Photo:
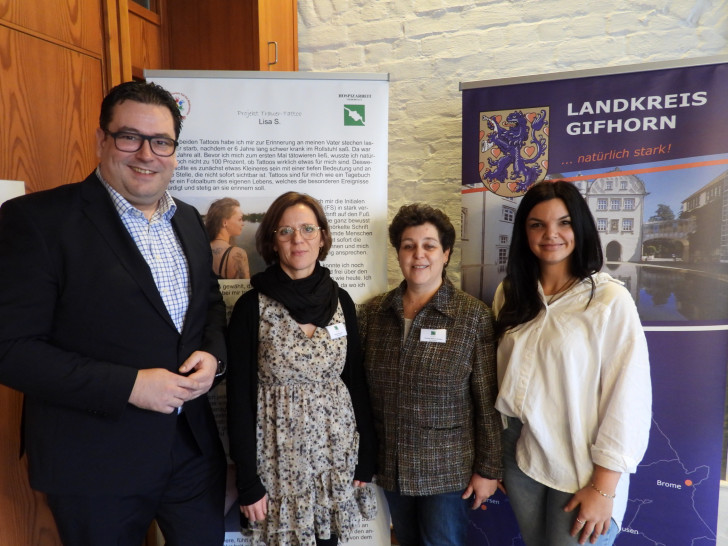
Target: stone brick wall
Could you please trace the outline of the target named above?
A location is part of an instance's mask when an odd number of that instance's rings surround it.
[[[461,96],[458,83],[728,54],[728,2],[717,0],[498,0],[299,0],[299,71],[390,73],[389,148],[389,220],[401,205],[417,200],[440,207],[449,215],[459,233],[460,217],[461,136]],[[402,279],[393,249],[388,250],[388,285],[396,285]],[[457,247],[449,268],[449,277],[458,285],[460,257]]]

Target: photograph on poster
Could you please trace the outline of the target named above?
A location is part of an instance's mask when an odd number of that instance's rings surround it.
[[[728,226],[721,216],[724,207],[722,197],[728,186],[728,154],[616,167],[589,171],[567,172],[549,175],[547,179],[562,179],[573,182],[580,190],[594,216],[606,261],[605,270],[625,284],[635,300],[643,323],[685,321],[728,321],[728,249],[721,245],[721,233],[728,233]],[[475,186],[463,192],[462,252],[463,256],[463,285],[466,290],[487,302],[491,301],[496,288],[505,275],[513,219],[520,198],[501,196]],[[489,236],[484,240],[480,235],[486,232]]]
[[[209,237],[213,260],[212,269],[218,279],[250,279],[250,271],[247,251],[237,244],[237,237],[242,236],[245,216],[240,206],[240,202],[230,197],[223,197],[212,202],[204,216],[205,227]]]

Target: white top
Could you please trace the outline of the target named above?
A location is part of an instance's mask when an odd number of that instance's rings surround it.
[[[587,278],[558,296],[534,319],[509,331],[499,340],[497,356],[499,393],[495,407],[504,415],[516,417],[524,423],[516,451],[516,461],[521,470],[535,480],[556,490],[572,493],[590,484],[594,464],[622,473],[616,492],[612,517],[621,526],[628,498],[629,473],[634,473],[646,450],[651,422],[651,386],[647,344],[634,302],[622,283],[604,272],[592,276],[596,284],[595,295],[588,305],[592,285]],[[505,303],[502,285],[496,291],[492,310],[497,314]],[[539,292],[545,304],[547,300],[539,283]]]

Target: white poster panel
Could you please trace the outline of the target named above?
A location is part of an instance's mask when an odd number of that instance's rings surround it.
[[[255,233],[266,209],[281,194],[289,190],[309,194],[323,203],[334,243],[323,265],[329,268],[334,279],[359,304],[386,290],[388,127],[388,74],[347,74],[175,71],[147,71],[144,76],[171,91],[184,117],[177,157],[179,163],[169,188],[173,195],[195,206],[204,216],[213,201],[227,196],[239,201],[244,215],[244,229],[234,242],[247,253],[251,276],[267,267],[255,250]],[[378,489],[380,514],[376,521],[367,523],[347,545],[390,544],[389,518],[384,497]],[[231,479],[226,504],[226,546],[250,544],[249,539],[240,533],[235,488]],[[219,280],[229,314],[237,298],[249,288],[249,280]],[[210,397],[223,441],[227,447],[224,383]]]
[[[167,88],[176,97],[184,119],[178,154],[179,163],[170,187],[173,194],[194,205],[204,215],[211,202],[222,197],[232,197],[240,201],[247,222],[240,244],[248,253],[252,275],[265,268],[253,249],[256,221],[278,195],[291,190],[310,194],[322,203],[331,226],[333,245],[324,265],[330,269],[335,280],[359,303],[386,289],[387,148],[388,144],[388,76],[383,74],[364,75],[299,73],[147,71],[147,78]]]
[[[0,180],[0,206],[5,201],[25,194],[25,185],[23,181],[11,180]]]

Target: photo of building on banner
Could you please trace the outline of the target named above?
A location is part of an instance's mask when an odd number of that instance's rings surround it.
[[[524,193],[535,184],[563,179],[577,186],[595,220],[605,262],[603,271],[624,284],[636,305],[649,348],[652,382],[652,421],[647,451],[631,480],[626,511],[616,545],[716,543],[719,489],[726,476],[724,430],[728,321],[728,93],[728,60],[705,59],[682,63],[666,63],[461,84],[463,105],[462,288],[491,305],[497,288],[505,276],[516,212]],[[523,544],[507,497],[499,494],[473,517],[469,545]]]
[[[384,74],[324,74],[302,73],[147,71],[146,78],[167,88],[175,98],[184,117],[177,157],[179,163],[169,188],[172,195],[196,207],[206,223],[213,254],[213,265],[230,316],[235,303],[250,287],[250,277],[265,270],[267,265],[256,250],[256,232],[269,206],[283,193],[293,191],[310,195],[322,204],[333,243],[323,264],[339,286],[347,291],[357,305],[386,289],[386,253],[372,250],[386,247],[388,127],[388,76]],[[242,533],[233,464],[229,458],[229,483],[226,501],[226,545],[251,544],[250,536]],[[361,525],[347,544],[376,544],[389,539],[389,521],[383,496],[378,490],[379,510],[378,518]],[[227,398],[225,381],[209,395],[225,447],[229,445],[226,416]]]

